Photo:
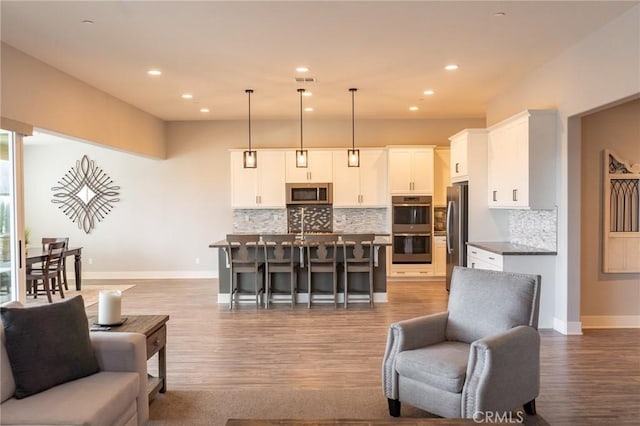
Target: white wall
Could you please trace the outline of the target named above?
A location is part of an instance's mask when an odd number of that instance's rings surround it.
[[[227,193],[216,195],[216,174],[226,175],[225,162],[221,162],[222,169],[210,166],[212,156],[204,147],[200,151],[201,155],[185,157],[180,149],[175,149],[173,160],[154,160],[79,142],[25,145],[25,208],[26,224],[31,230],[31,245],[36,244],[44,236],[70,236],[70,245],[83,247],[83,278],[213,277],[217,274],[216,249],[208,248],[208,244],[223,236],[222,229],[230,229],[230,210],[225,215],[215,201],[219,198],[228,199]],[[109,175],[120,188],[120,200],[102,222],[98,222],[94,230],[86,235],[52,203],[52,188],[65,173],[85,154]],[[197,257],[201,263],[194,263]]]
[[[492,124],[527,108],[556,108],[560,117],[558,136],[558,243],[557,276],[555,292],[555,329],[569,333],[580,333],[580,151],[581,140],[578,127],[572,118],[585,112],[640,94],[640,4],[609,23],[534,72],[489,103],[487,111],[487,124]]]

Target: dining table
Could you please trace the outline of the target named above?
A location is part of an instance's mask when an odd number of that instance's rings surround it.
[[[81,270],[82,272],[81,257],[82,247],[70,247],[65,249],[63,256],[67,257],[70,256],[74,256],[75,287],[77,291],[81,290]],[[26,257],[26,265],[28,269],[32,265],[46,261],[48,251],[38,247],[36,248],[29,248]]]

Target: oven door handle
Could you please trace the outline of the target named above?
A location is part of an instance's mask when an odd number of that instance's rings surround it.
[[[449,200],[447,205],[446,220],[446,234],[447,250],[448,254],[452,254],[453,252],[452,236],[451,227],[452,211],[454,207],[454,202]]]
[[[429,233],[393,233],[393,236],[408,237],[416,236],[417,237],[425,236],[427,237],[432,235]]]

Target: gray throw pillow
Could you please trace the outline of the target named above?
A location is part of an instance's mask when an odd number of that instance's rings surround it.
[[[96,373],[100,369],[90,340],[88,322],[82,297],[77,296],[64,301],[41,306],[25,308],[17,308],[1,307],[0,312],[4,326],[7,352],[16,384],[15,398],[20,399],[45,390],[60,384]]]

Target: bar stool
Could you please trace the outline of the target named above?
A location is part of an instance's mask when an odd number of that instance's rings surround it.
[[[291,307],[294,308],[297,286],[297,273],[299,264],[294,261],[295,257],[295,249],[294,245],[295,239],[295,234],[275,234],[271,235],[262,235],[262,240],[264,247],[265,271],[265,308],[269,308],[269,304],[273,296],[288,294],[290,298]],[[290,280],[290,288],[288,292],[277,290],[272,284],[272,273],[288,273]]]
[[[344,308],[348,308],[349,297],[349,293],[364,295],[368,295],[368,304],[373,307],[373,241],[375,238],[375,234],[342,234],[342,240],[344,259]],[[364,273],[368,274],[368,288],[364,289],[359,285],[357,289],[348,279],[350,273]]]
[[[260,238],[259,234],[247,234],[243,235],[233,234],[226,235],[227,247],[227,255],[230,272],[230,304],[229,308],[233,309],[234,302],[238,303],[240,300],[240,294],[249,295],[255,295],[257,308],[261,305],[261,298],[264,293],[264,278],[261,286],[258,279],[263,278],[264,262],[259,261],[258,257]],[[254,274],[254,291],[242,290],[239,285],[237,274],[244,273]]]
[[[308,308],[310,308],[312,303],[312,298],[314,294],[332,294],[334,306],[337,306],[337,257],[338,251],[337,249],[338,235],[333,234],[331,235],[305,235],[305,242],[307,259],[308,287]],[[332,274],[332,291],[326,290],[314,289],[312,278],[312,273],[328,273]]]

